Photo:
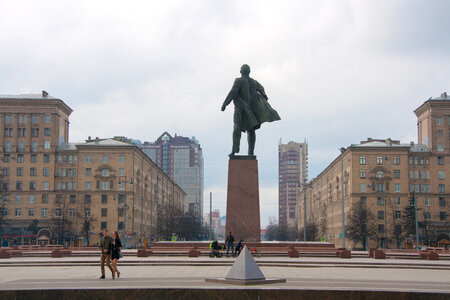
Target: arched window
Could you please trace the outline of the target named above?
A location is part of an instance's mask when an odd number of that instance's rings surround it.
[[[384,176],[384,172],[382,171],[377,171],[376,174],[376,178],[383,178]]]

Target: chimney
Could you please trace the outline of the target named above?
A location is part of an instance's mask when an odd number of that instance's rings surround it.
[[[42,91],[42,97],[44,98],[48,96],[48,93],[46,91]]]
[[[447,92],[443,92],[441,95],[442,98],[447,98]]]

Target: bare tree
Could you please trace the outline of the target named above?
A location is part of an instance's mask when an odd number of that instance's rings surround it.
[[[315,241],[318,239],[319,235],[318,236],[319,230],[315,219],[312,219],[311,221],[306,224],[306,240],[309,241]],[[304,230],[305,229],[301,228],[298,233],[298,239],[301,241],[305,240],[304,239]]]
[[[377,236],[377,227],[375,218],[373,214],[360,199],[351,209],[347,217],[346,234],[348,238],[360,241],[364,250],[368,250],[367,249],[368,240],[373,237]]]
[[[85,238],[87,246],[90,246],[90,234],[93,223],[95,222],[97,218],[93,217],[91,214],[91,204],[90,200],[88,201],[85,200],[81,206],[80,205],[80,209],[77,214],[79,219],[81,220],[81,233],[79,234]]]
[[[55,202],[56,202],[54,214],[52,219],[53,221],[53,231],[56,232],[58,243],[65,245],[64,244],[69,241],[74,237],[72,236],[73,232],[72,228],[73,222],[71,216],[75,214],[75,210],[74,205],[70,203],[68,195],[64,194],[57,194]]]

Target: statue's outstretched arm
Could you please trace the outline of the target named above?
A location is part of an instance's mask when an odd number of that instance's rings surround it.
[[[231,101],[235,98],[238,93],[240,86],[240,82],[237,78],[234,82],[232,89],[231,89],[222,105],[221,111],[224,111],[227,105],[231,103]]]

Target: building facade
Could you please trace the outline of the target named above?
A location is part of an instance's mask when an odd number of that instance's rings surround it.
[[[204,172],[202,148],[199,143],[194,137],[190,138],[176,135],[174,137],[165,131],[155,142],[144,142],[142,145],[142,150],[171,178],[186,192],[185,211],[193,213],[200,217],[203,216],[203,200],[204,178]]]
[[[161,216],[161,208],[184,207],[185,192],[168,176],[136,145],[113,139],[90,139],[83,143],[68,143],[69,116],[72,111],[64,102],[43,92],[41,95],[0,96],[1,155],[1,240],[9,242],[13,239],[30,243],[39,229],[48,228],[53,233],[52,240],[60,242],[68,242],[80,245],[90,245],[98,243],[98,235],[103,229],[118,230],[127,246],[136,246],[152,239],[158,239],[158,220]]]
[[[279,178],[278,182],[279,200],[279,225],[297,226],[297,197],[298,189],[306,182],[308,175],[308,145],[306,142],[302,143],[297,143],[292,141],[283,145],[280,139],[279,146]]]
[[[368,240],[367,246],[396,248],[405,246],[405,241],[415,239],[415,234],[407,233],[405,228],[406,220],[405,210],[412,198],[417,203],[420,241],[425,244],[430,244],[450,234],[448,201],[450,194],[448,188],[449,184],[450,134],[450,98],[444,93],[438,98],[428,100],[414,111],[418,120],[418,129],[419,143],[402,144],[398,141],[369,139],[358,144],[353,144],[345,149],[325,170],[312,180],[307,185],[298,195],[299,228],[315,228],[315,240],[326,240],[338,246],[343,246],[343,227],[349,226],[348,218],[352,208],[361,202],[374,217],[376,235]],[[345,238],[345,247],[362,248],[361,241]],[[344,212],[344,226],[342,214]]]
[[[211,212],[211,215],[209,212],[205,214],[205,225],[208,229],[210,225],[210,214],[211,216],[211,228],[212,238],[218,240],[225,240],[225,225],[222,225],[222,222],[219,210],[215,210]]]

